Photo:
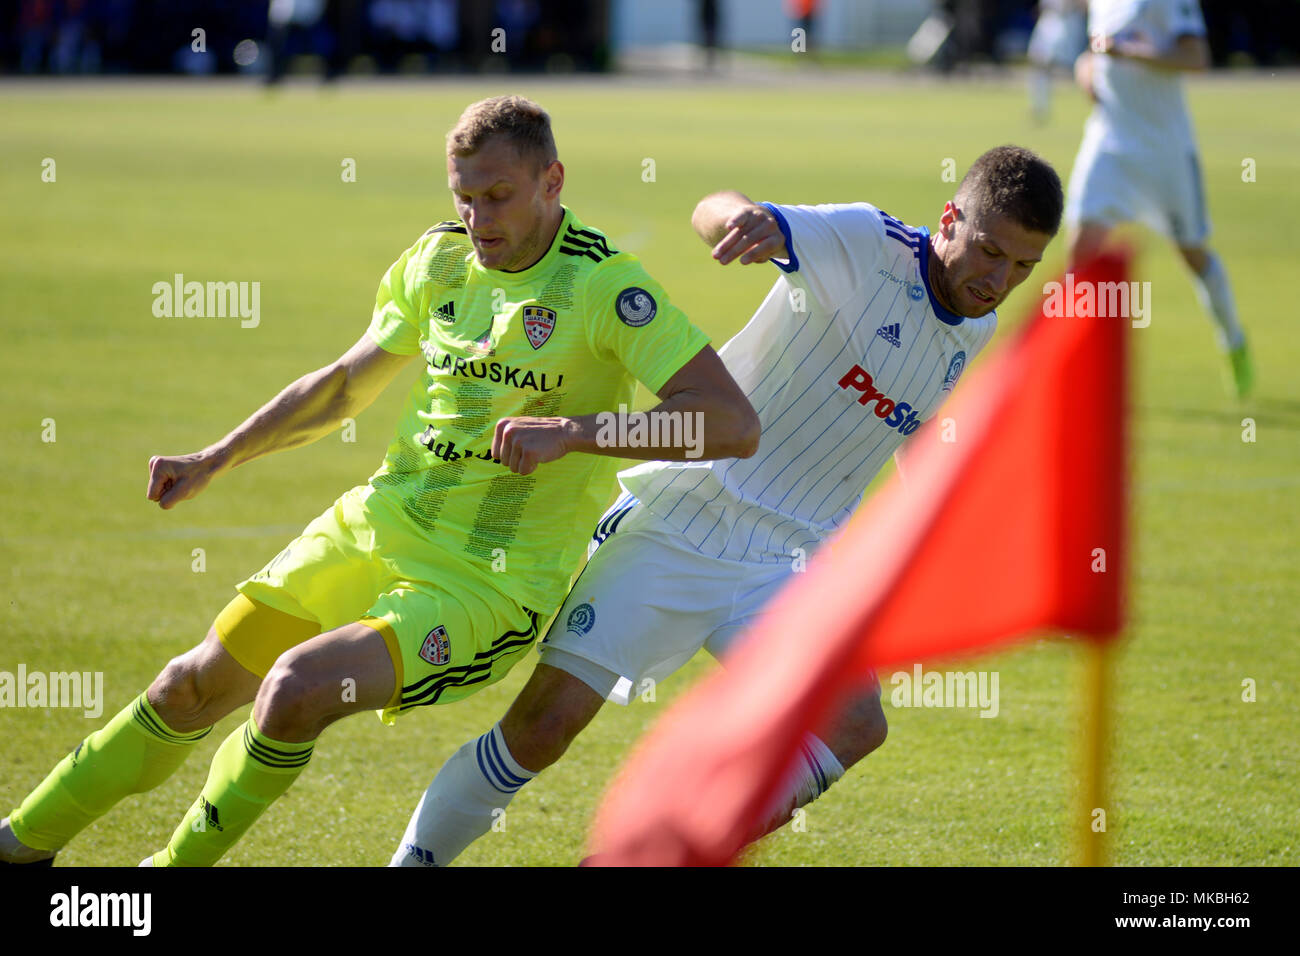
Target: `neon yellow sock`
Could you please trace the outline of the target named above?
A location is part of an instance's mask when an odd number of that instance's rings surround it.
[[[89,736],[54,768],[9,816],[13,832],[23,844],[41,850],[59,850],[76,834],[127,795],[146,791],[160,784],[178,768],[191,751],[193,744],[207,735],[212,728],[181,734],[166,727],[143,693],[104,726]]]
[[[222,743],[215,756],[206,782],[199,797],[178,826],[165,849],[153,855],[154,866],[212,866],[243,835],[267,807],[287,790],[311,758],[315,742],[295,743],[277,741],[261,734],[251,717],[247,723],[237,729]]]

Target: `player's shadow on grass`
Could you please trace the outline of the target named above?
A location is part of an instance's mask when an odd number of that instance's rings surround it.
[[[1222,406],[1202,408],[1134,405],[1134,413],[1141,419],[1178,424],[1213,424],[1240,428],[1243,418],[1253,418],[1259,426],[1300,432],[1300,401],[1276,399],[1250,399],[1235,407]]]

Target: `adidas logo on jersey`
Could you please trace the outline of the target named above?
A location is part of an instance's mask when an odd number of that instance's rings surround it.
[[[893,324],[879,327],[876,331],[876,335],[888,342],[895,347],[901,347],[900,334],[901,326],[898,322]]]
[[[437,318],[446,323],[454,323],[455,319],[454,306],[454,301],[450,301],[434,311],[434,314]]]
[[[856,363],[838,382],[840,389],[853,388],[862,393],[856,401],[865,407],[874,401],[876,405],[872,412],[888,427],[897,429],[901,435],[908,435],[917,430],[921,424],[918,412],[906,402],[897,402],[885,395],[874,386],[872,376]]]

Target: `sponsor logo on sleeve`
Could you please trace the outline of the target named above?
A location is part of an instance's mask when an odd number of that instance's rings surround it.
[[[643,289],[636,287],[629,287],[619,294],[616,301],[616,312],[623,323],[631,327],[641,327],[652,321],[657,313],[657,305],[652,295]]]

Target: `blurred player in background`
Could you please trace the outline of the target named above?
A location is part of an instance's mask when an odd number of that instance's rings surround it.
[[[353,713],[377,708],[386,724],[418,707],[460,700],[506,675],[563,600],[586,545],[586,530],[608,501],[617,458],[752,454],[758,443],[758,417],[707,342],[632,255],[614,250],[559,201],[565,177],[545,110],[522,97],[500,97],[471,105],[447,137],[447,174],[459,220],[436,225],[399,257],[382,280],[369,329],[340,360],[297,381],[218,443],[196,454],[151,459],[148,497],[167,509],[194,496],[226,470],[273,452],[313,442],[365,408],[419,355],[426,369],[413,386],[381,468],[365,483],[344,494],[266,567],[243,582],[202,643],[169,663],[145,692],[56,766],[0,827],[0,862],[44,861],[124,796],[154,788],[174,772],[216,721],[252,700],[254,713],[218,748],[203,790],[170,839],[145,865],[211,865],[305,769],[324,727]],[[702,416],[702,448],[632,448],[602,444],[597,412],[632,402],[636,378],[662,398],[657,410]]]
[[[1053,73],[1059,71],[1069,72],[1081,52],[1087,48],[1086,16],[1086,0],[1039,0],[1038,16],[1028,44],[1028,57],[1030,64],[1028,83],[1032,117],[1037,123],[1045,123],[1049,116]]]
[[[1215,323],[1220,346],[1227,354],[1233,392],[1244,398],[1253,385],[1253,367],[1226,271],[1219,257],[1207,244],[1210,228],[1196,143],[1184,96],[1181,74],[1206,69],[1210,61],[1204,21],[1197,0],[1090,0],[1088,22],[1091,50],[1079,56],[1075,78],[1096,104],[1087,122],[1069,184],[1066,219],[1070,232],[1070,262],[1082,262],[1098,252],[1111,228],[1123,222],[1140,222],[1170,238],[1194,274],[1198,296]]]
[[[1051,166],[1027,150],[1000,146],[977,159],[940,217],[938,233],[906,225],[871,205],[781,206],[755,203],[736,191],[713,194],[699,202],[691,222],[718,262],[774,262],[782,274],[747,325],[719,353],[757,410],[763,427],[758,453],[746,461],[685,464],[654,461],[619,473],[624,493],[595,528],[592,556],[541,646],[541,661],[501,722],[448,758],[419,803],[390,865],[445,865],[485,832],[521,786],[557,760],[608,699],[622,704],[681,666],[702,647],[721,659],[798,569],[799,562],[844,526],[888,457],[948,396],[963,369],[995,332],[997,307],[1031,272],[1060,224],[1064,199],[1059,178]],[[825,741],[810,733],[762,832],[777,828],[885,740],[886,722],[874,681],[843,706]],[[799,634],[790,635],[790,654],[799,654]]]

